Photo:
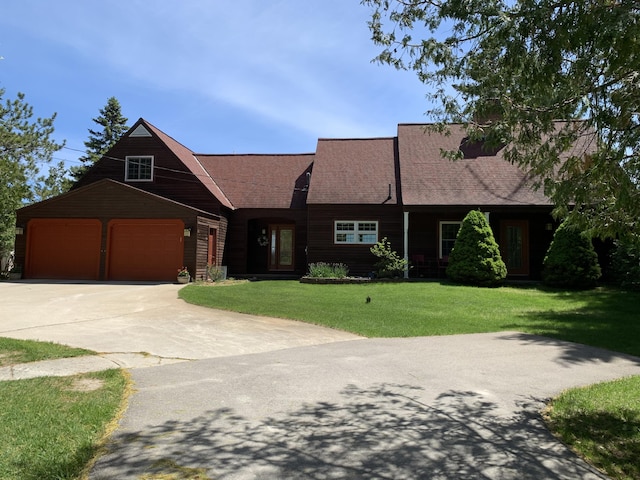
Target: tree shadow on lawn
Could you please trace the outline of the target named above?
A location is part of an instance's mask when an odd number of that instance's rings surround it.
[[[640,315],[638,307],[640,303],[640,294],[611,289],[599,289],[592,291],[556,291],[557,296],[566,297],[568,301],[582,302],[583,306],[572,310],[550,310],[523,314],[520,319],[509,325],[505,325],[504,328],[528,332],[533,334],[601,348],[640,357],[640,345],[637,340],[640,336]],[[577,353],[572,361],[583,361],[588,360]],[[571,348],[567,346],[567,360],[571,360],[573,356]]]
[[[212,409],[201,416],[186,420],[173,420],[138,433],[115,435],[109,454],[99,460],[91,478],[95,480],[110,478],[139,478],[144,475],[164,473],[161,466],[169,461],[185,467],[206,468],[209,478],[318,479],[336,478],[399,479],[499,478],[504,479],[605,478],[581,461],[549,433],[538,413],[543,403],[536,399],[524,399],[513,409],[506,409],[486,396],[472,391],[448,391],[429,401],[426,389],[410,385],[380,384],[364,389],[351,384],[342,390],[338,401],[305,404],[294,410],[260,418],[239,415],[231,408]]]

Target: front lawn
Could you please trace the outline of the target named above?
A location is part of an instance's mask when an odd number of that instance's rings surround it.
[[[74,480],[82,478],[88,464],[97,452],[110,424],[120,411],[128,382],[126,373],[118,369],[101,372],[64,377],[48,377],[0,382],[0,453],[0,478],[4,480],[40,480],[45,479]],[[72,348],[53,343],[29,341],[0,338],[0,366],[36,361],[85,355],[95,353],[87,350]]]
[[[628,479],[640,479],[640,375],[567,391],[552,401],[547,414],[547,420],[550,426],[562,440],[583,455],[613,478]]]
[[[535,334],[591,345],[640,356],[640,321],[638,313],[640,294],[605,288],[587,291],[556,291],[531,286],[492,288],[467,287],[435,282],[357,284],[353,285],[319,285],[303,284],[296,281],[257,281],[220,287],[215,284],[192,284],[180,290],[179,296],[189,303],[245,313],[300,320],[352,332],[369,337],[405,337],[489,332],[512,330]]]

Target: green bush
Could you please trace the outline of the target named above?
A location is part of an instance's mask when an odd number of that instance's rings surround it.
[[[595,287],[597,282],[601,275],[601,270],[598,262],[598,258],[589,235],[564,221],[556,231],[543,262],[542,280],[545,284],[555,287],[577,289],[586,289]]]
[[[224,280],[225,280],[225,274],[224,270],[220,267],[215,265],[208,264],[207,267],[207,274],[209,279],[214,282],[218,282]]]
[[[449,258],[449,262],[446,272],[448,277],[455,282],[469,285],[484,286],[499,286],[506,277],[507,271],[506,266],[500,255],[499,248],[494,238],[493,233],[483,213],[477,210],[473,210],[468,213],[464,219]]]
[[[344,278],[348,276],[349,269],[346,264],[340,263],[329,263],[320,262],[309,264],[309,272],[308,276],[315,278]]]
[[[385,237],[373,246],[370,250],[379,260],[374,265],[376,276],[378,278],[391,278],[404,276],[403,275],[408,266],[408,262],[406,259],[402,258],[391,248],[391,244]]]
[[[636,236],[629,238],[616,240],[614,249],[611,257],[613,274],[616,281],[624,288],[635,290],[640,290],[640,236]]]

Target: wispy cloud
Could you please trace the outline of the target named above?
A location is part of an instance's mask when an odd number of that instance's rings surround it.
[[[160,0],[152,2],[138,0],[91,2],[21,0],[21,7],[15,7],[22,17],[4,20],[30,30],[30,34],[69,52],[100,69],[137,84],[142,88],[168,92],[181,92],[222,108],[244,112],[244,116],[314,136],[365,136],[384,128],[388,131],[397,121],[419,121],[415,112],[422,112],[423,88],[412,75],[402,75],[390,69],[369,64],[377,49],[370,42],[366,23],[368,12],[358,1],[336,0],[237,0],[230,2],[186,0],[179,2]],[[411,118],[401,117],[407,111],[413,112]]]

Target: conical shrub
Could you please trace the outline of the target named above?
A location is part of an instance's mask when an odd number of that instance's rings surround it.
[[[483,213],[477,210],[473,210],[467,214],[463,221],[450,255],[448,267],[446,272],[448,277],[455,282],[471,285],[484,286],[499,286],[506,277],[507,271],[506,266],[500,255],[499,248],[494,238],[493,233]]]
[[[598,262],[598,258],[589,235],[564,221],[555,233],[544,260],[542,275],[543,282],[547,285],[555,287],[575,289],[587,289],[595,287],[601,275],[601,270]]]

